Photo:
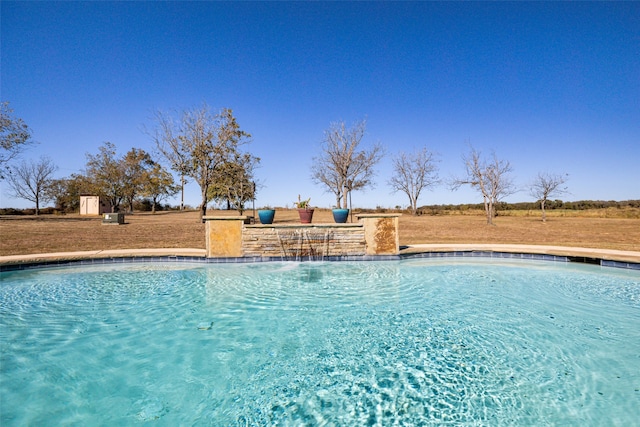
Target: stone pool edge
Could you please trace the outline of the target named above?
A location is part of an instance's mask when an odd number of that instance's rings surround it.
[[[413,258],[433,258],[456,257],[524,259],[563,262],[577,262],[594,264],[606,267],[622,268],[640,271],[640,252],[574,247],[531,245],[487,244],[414,244],[400,247],[399,255],[330,256],[323,259],[327,261],[354,261],[393,260]],[[206,249],[180,248],[158,248],[156,249],[131,249],[103,250],[22,255],[0,256],[0,272],[64,266],[143,262],[243,263],[281,261],[282,257],[244,257],[206,258]]]
[[[401,247],[400,253],[403,258],[469,257],[480,257],[538,260],[548,261],[585,263],[599,265],[605,267],[612,267],[636,270],[640,271],[640,252],[605,249],[574,247],[537,245],[490,244],[415,244]]]

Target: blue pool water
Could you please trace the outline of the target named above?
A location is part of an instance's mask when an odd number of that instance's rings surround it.
[[[595,426],[636,426],[640,417],[640,273],[633,271],[561,263],[446,259],[348,263],[273,263],[206,265],[157,263],[50,269],[0,274],[0,426],[44,425],[315,425],[338,426],[371,425],[551,426],[564,425]]]

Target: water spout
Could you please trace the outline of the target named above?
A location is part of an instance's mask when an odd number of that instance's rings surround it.
[[[323,232],[315,232],[308,230],[296,230],[288,232],[282,232],[276,229],[276,233],[280,249],[282,260],[291,260],[300,261],[304,260],[315,261],[323,261],[329,252],[330,233],[327,231]]]

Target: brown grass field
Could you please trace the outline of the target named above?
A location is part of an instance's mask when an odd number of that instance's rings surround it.
[[[435,243],[478,243],[547,245],[640,251],[640,212],[616,211],[579,211],[571,216],[566,212],[550,212],[547,222],[542,223],[539,212],[508,212],[495,218],[495,226],[488,226],[482,212],[478,211],[453,214],[413,216],[405,214],[400,217],[400,245]],[[171,248],[205,248],[204,224],[200,222],[197,211],[183,212],[136,213],[125,215],[125,225],[103,225],[101,217],[84,217],[77,215],[5,216],[0,217],[0,256],[58,252],[118,249]],[[297,210],[277,210],[275,223],[299,223]],[[333,222],[330,210],[316,210],[313,223]],[[238,215],[229,211],[210,211],[207,215]]]

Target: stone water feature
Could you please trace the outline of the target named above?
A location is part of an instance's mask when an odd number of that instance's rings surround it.
[[[246,224],[247,216],[205,216],[206,228],[206,249],[207,257],[219,257],[240,258],[245,257],[276,258],[292,260],[315,260],[371,256],[399,255],[398,218],[401,214],[361,214],[356,216],[358,222],[342,224],[325,223],[311,224]]]

